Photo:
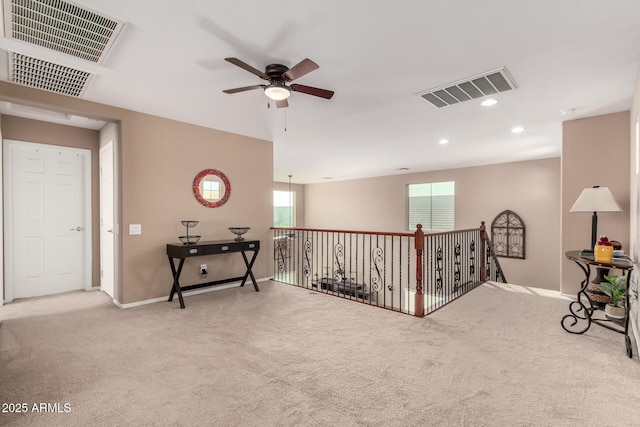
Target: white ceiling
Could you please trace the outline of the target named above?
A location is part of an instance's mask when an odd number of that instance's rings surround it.
[[[560,156],[562,120],[628,110],[640,60],[640,1],[618,0],[542,0],[526,2],[509,0],[366,0],[280,1],[270,4],[254,0],[214,1],[208,0],[79,0],[74,3],[125,21],[125,27],[101,66],[9,38],[0,38],[0,79],[8,80],[7,50],[11,50],[95,73],[84,99],[268,140],[274,143],[274,180],[301,183],[323,182],[324,177],[340,180]],[[308,57],[321,67],[295,82],[335,91],[334,99],[328,100],[293,92],[287,109],[267,108],[267,97],[259,90],[228,95],[222,90],[265,82],[257,77],[223,60],[234,56],[261,70],[273,62],[291,66]],[[494,96],[500,102],[492,107],[481,107],[477,99],[438,110],[415,94],[505,66],[518,87]],[[516,124],[526,129],[521,135],[509,132]],[[565,109],[576,109],[571,116],[560,114]],[[451,142],[445,146],[437,143],[443,137]]]

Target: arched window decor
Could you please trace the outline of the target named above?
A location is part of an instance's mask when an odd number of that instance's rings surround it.
[[[517,214],[510,210],[505,210],[495,217],[492,223],[491,230],[491,239],[495,255],[503,257],[525,259],[525,227],[523,221]]]

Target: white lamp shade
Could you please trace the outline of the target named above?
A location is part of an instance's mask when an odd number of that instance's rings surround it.
[[[270,85],[264,89],[266,96],[273,100],[282,100],[287,99],[290,95],[290,91],[287,87],[283,86],[275,85]]]
[[[572,212],[621,212],[622,210],[614,198],[610,190],[606,187],[595,187],[584,189],[569,211]]]

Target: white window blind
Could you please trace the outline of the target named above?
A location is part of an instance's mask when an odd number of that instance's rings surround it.
[[[408,224],[409,231],[416,231],[416,224],[422,224],[424,231],[448,231],[454,229],[454,211],[455,183],[451,182],[408,184],[409,213]]]

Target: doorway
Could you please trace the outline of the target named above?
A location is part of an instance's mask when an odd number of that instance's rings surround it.
[[[4,229],[5,281],[5,301],[9,302],[16,298],[25,298],[83,289],[88,290],[92,289],[91,278],[91,175],[90,150],[11,140],[3,140]]]

